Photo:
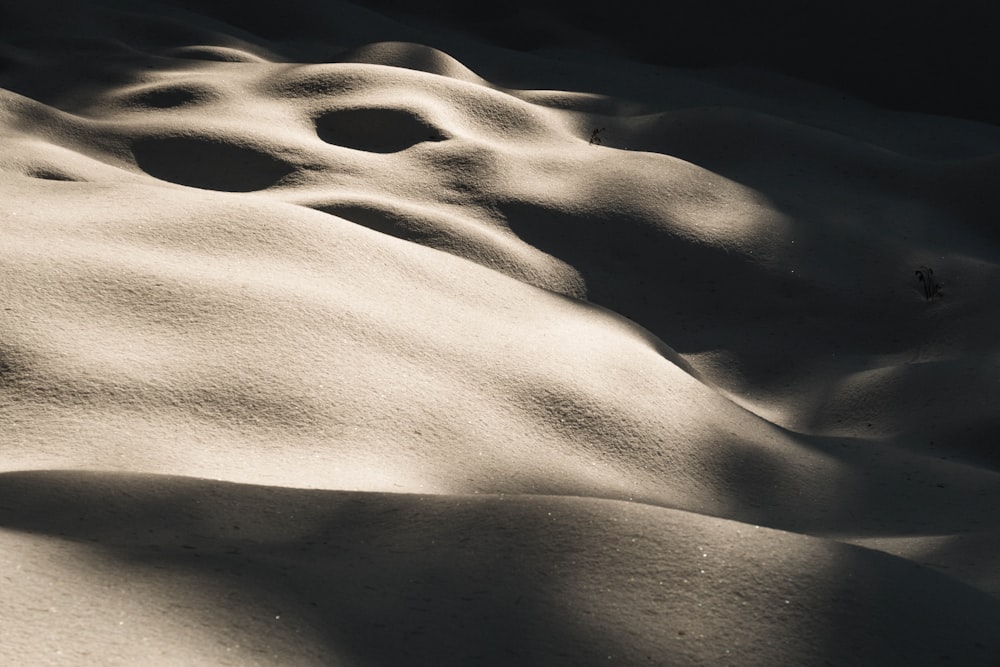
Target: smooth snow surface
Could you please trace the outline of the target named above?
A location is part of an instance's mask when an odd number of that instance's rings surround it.
[[[267,15],[265,4],[108,2],[6,4],[0,26],[0,631],[0,663],[7,665],[844,665],[1000,665],[1000,128],[965,120],[889,112],[823,88],[759,71],[665,69],[587,50],[507,51],[464,34],[332,1],[284,17]],[[928,300],[914,272],[930,267],[942,288]]]

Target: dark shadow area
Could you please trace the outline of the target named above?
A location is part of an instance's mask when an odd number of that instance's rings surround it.
[[[64,173],[58,170],[50,168],[39,168],[30,171],[26,174],[33,178],[44,180],[63,182],[79,182],[82,180]]]
[[[7,358],[1,347],[0,350],[0,386],[11,384],[16,373],[15,368]]]
[[[31,363],[30,360],[23,350],[15,346],[9,345],[0,339],[0,387],[12,385],[26,375],[29,371]],[[2,304],[0,304],[0,317],[3,317]]]
[[[927,439],[925,452],[929,455],[936,455],[945,460],[976,465],[1000,473],[1000,444],[996,441],[1000,433],[1000,415],[988,415],[987,416],[968,419],[961,423],[952,425],[936,434],[936,439]],[[907,443],[915,443],[919,446],[924,445],[919,435],[927,435],[926,431],[922,433],[909,432],[903,437]]]
[[[211,92],[200,89],[191,84],[181,84],[177,85],[165,86],[139,91],[127,97],[124,101],[128,106],[137,107],[147,107],[157,109],[166,109],[186,106],[207,101],[211,98]]]
[[[227,143],[217,139],[186,137],[150,137],[135,139],[131,146],[138,166],[151,176],[180,185],[204,189],[231,192],[247,192],[261,190],[271,187],[293,171],[293,166],[266,153],[247,146]]]
[[[802,289],[793,280],[787,280],[777,292],[760,293],[762,286],[771,286],[773,279],[747,259],[736,254],[728,256],[725,250],[682,237],[638,214],[597,204],[590,210],[569,212],[527,201],[509,200],[497,206],[512,231],[528,244],[560,259],[577,269],[584,277],[588,290],[588,300],[617,312],[639,323],[683,352],[698,349],[698,341],[705,341],[699,328],[713,321],[721,325],[763,319],[778,306],[775,297],[783,291]],[[731,301],[742,307],[737,310],[727,308]],[[730,295],[721,299],[723,290]]]
[[[38,0],[29,4],[13,0],[0,0],[0,87],[73,113],[93,102],[93,96],[117,87],[133,85],[151,70],[176,68],[179,58],[187,58],[175,50],[186,46],[230,44],[237,48],[249,44],[262,52],[267,50],[256,45],[256,38],[224,23],[215,23],[206,16],[199,18],[184,14],[164,4],[151,11],[126,0]]]
[[[324,142],[357,150],[378,153],[392,153],[402,151],[424,141],[441,141],[445,138],[440,131],[424,119],[415,116],[407,110],[375,107],[334,110],[326,113],[315,120],[318,135]]]
[[[689,664],[727,648],[752,664],[783,657],[799,664],[924,664],[951,659],[955,664],[989,665],[1000,649],[998,600],[918,566],[880,553],[778,533],[754,532],[731,542],[740,526],[630,503],[550,497],[432,496],[306,490],[236,484],[182,477],[66,471],[0,473],[0,527],[70,540],[117,564],[123,581],[157,582],[164,599],[145,598],[153,610],[180,603],[190,623],[207,614],[254,650],[253,617],[270,619],[265,646],[295,645],[298,657],[311,656],[310,664],[350,655],[350,664],[505,665],[598,665],[612,658],[625,664]],[[231,602],[254,599],[256,609]],[[743,619],[752,629],[733,629]]]
[[[501,4],[472,4],[456,0],[437,0],[417,6],[398,0],[362,0],[361,4],[407,19],[435,20],[506,47],[526,51],[556,46],[581,47],[597,44],[619,54],[661,66],[690,68],[740,65],[755,66],[840,89],[879,105],[901,110],[964,117],[1000,125],[1000,109],[992,102],[994,80],[1000,75],[1000,52],[995,48],[996,26],[1000,24],[1000,6],[987,0],[963,0],[917,5],[898,1],[876,2],[826,0],[805,4],[791,0],[752,4],[731,0],[655,3],[630,0],[612,5],[594,0],[568,3],[563,0],[519,1]]]
[[[417,664],[556,665],[600,664],[610,654],[629,650],[566,617],[571,610],[561,598],[575,579],[568,559],[587,545],[576,545],[572,532],[552,525],[551,514],[519,505],[521,512],[495,512],[497,499],[309,490],[236,484],[182,477],[67,471],[0,473],[0,527],[84,542],[120,563],[125,573],[189,571],[204,575],[205,589],[180,591],[182,598],[209,614],[232,614],[232,626],[241,627],[243,617],[280,614],[295,642],[317,642],[310,652],[317,656],[352,655],[363,665]],[[234,587],[248,591],[261,601],[263,609],[226,609],[219,591]],[[548,560],[520,556],[549,551]]]
[[[631,319],[683,354],[724,348],[732,351],[745,362],[744,372],[749,378],[770,369],[754,367],[757,362],[767,364],[774,346],[793,344],[797,359],[827,357],[873,335],[864,318],[847,320],[848,314],[856,318],[860,308],[848,290],[831,291],[793,274],[783,274],[768,270],[749,255],[682,237],[664,227],[625,210],[596,210],[580,213],[543,208],[531,202],[509,201],[497,205],[512,231],[527,243],[566,262],[580,272],[587,286],[587,299]],[[886,341],[885,345],[904,347],[905,331],[896,342]],[[842,321],[830,316],[832,312],[846,315]]]
[[[978,588],[1000,600],[1000,531],[993,530],[980,533],[959,534],[943,538],[939,545],[920,553],[919,562]]]
[[[801,403],[801,413],[810,420],[803,425],[807,430],[817,432],[835,431],[846,424],[862,432],[866,423],[869,430],[876,424],[875,438],[881,443],[933,461],[949,462],[1000,473],[1000,447],[996,444],[1000,429],[1000,418],[992,408],[1000,399],[1000,390],[997,386],[998,364],[989,352],[975,349],[971,344],[966,354],[953,359],[897,364],[875,370],[878,376],[869,390],[849,387],[849,373],[833,379],[810,399]]]
[[[917,207],[941,207],[933,213],[942,217],[954,210],[962,223],[1000,243],[994,212],[1000,205],[996,185],[1000,168],[1000,152],[995,144],[981,139],[979,148],[967,147],[955,155],[925,156],[917,145],[909,155],[907,146],[894,147],[892,139],[881,143],[877,137],[850,136],[796,122],[792,119],[740,109],[698,108],[667,113],[640,134],[643,148],[682,159],[758,191],[783,212],[819,222],[832,219],[884,218],[881,223],[900,233],[900,241],[920,233],[929,238],[927,224],[885,215],[900,202],[911,202]],[[957,237],[953,242],[965,241],[969,251],[983,249]],[[868,204],[868,210],[859,210],[858,201]]]
[[[800,442],[835,461],[845,472],[842,487],[829,489],[837,495],[836,506],[814,507],[814,513],[799,526],[788,526],[793,531],[823,535],[876,536],[926,536],[967,533],[1000,527],[1000,517],[986,509],[1000,503],[1000,488],[992,471],[985,467],[959,461],[948,461],[887,444],[878,439],[794,434]]]
[[[994,212],[1000,204],[1000,173],[995,156],[958,160],[918,160],[767,116],[733,117],[724,112],[684,113],[679,124],[656,137],[656,150],[690,162],[755,190],[774,208],[796,222],[787,232],[788,265],[797,265],[798,275],[774,283],[738,267],[739,261],[722,260],[737,269],[725,282],[727,291],[766,284],[771,296],[755,289],[737,292],[750,309],[734,311],[728,327],[718,315],[685,303],[682,310],[707,329],[729,334],[754,330],[761,317],[769,329],[767,336],[732,337],[721,347],[736,352],[749,379],[766,377],[767,367],[754,368],[755,358],[775,359],[766,349],[778,345],[794,373],[822,368],[831,387],[857,373],[885,365],[878,355],[895,354],[898,377],[882,384],[884,392],[869,395],[877,413],[891,413],[893,441],[915,452],[963,460],[996,471],[1000,433],[995,419],[985,419],[984,396],[998,396],[992,364],[976,368],[995,355],[1000,329],[988,309],[1000,293],[1000,230]],[[602,260],[596,251],[577,258],[588,282],[602,298],[616,298],[610,291],[639,287],[634,278],[626,284],[626,276],[649,275],[652,269],[622,266],[614,273],[591,268]],[[685,353],[713,340],[711,335],[690,338],[670,320],[640,304],[628,304],[636,319]],[[938,261],[936,277],[946,272],[945,296],[928,302],[914,277],[920,255]],[[953,364],[910,363],[922,350],[940,345]],[[551,241],[525,227],[525,238],[548,242],[552,254],[575,252],[569,240]],[[963,392],[979,410],[956,415],[944,412]],[[695,279],[694,298],[713,285],[708,275]],[[774,302],[774,290],[790,297],[785,303]],[[656,255],[636,259],[644,265],[655,265]],[[803,277],[811,274],[824,283],[817,287]],[[865,406],[844,418],[859,420]],[[569,229],[575,221],[561,222]]]
[[[688,68],[742,66],[758,67],[839,89],[880,106],[907,111],[957,116],[1000,125],[1000,112],[993,101],[993,85],[1000,73],[1000,52],[995,47],[996,26],[1000,23],[1000,5],[984,0],[960,0],[920,6],[900,2],[824,1],[806,4],[790,0],[779,0],[763,4],[724,0],[651,4],[637,0],[610,5],[595,1],[538,0],[499,4],[472,4],[458,0],[434,0],[417,5],[399,0],[360,0],[352,5],[329,5],[313,0],[286,0],[278,12],[270,3],[221,0],[171,0],[166,7],[214,18],[218,28],[229,25],[242,40],[294,54],[293,60],[306,57],[304,39],[312,49],[335,34],[341,48],[352,48],[375,41],[417,41],[446,50],[456,39],[427,30],[428,25],[442,25],[522,52],[561,46],[604,51],[660,66]],[[85,35],[94,24],[100,5],[130,11],[129,2],[40,0],[29,11],[8,0],[0,8],[0,25],[17,26],[16,32],[29,38],[37,30],[37,5],[43,2],[47,31],[60,26],[69,35]],[[135,15],[120,18],[120,27],[146,43],[164,48],[214,43],[220,33],[186,23],[182,16],[146,17]],[[354,35],[344,26],[357,17],[366,27]],[[92,76],[85,63],[61,64],[62,68],[76,67]],[[340,49],[329,45],[322,58],[333,59]],[[46,80],[57,80],[49,70]]]
[[[406,217],[379,207],[373,203],[364,203],[341,202],[316,206],[315,210],[339,217],[377,232],[430,247],[434,247],[434,242],[442,236],[441,232],[428,223],[423,224],[411,217]]]

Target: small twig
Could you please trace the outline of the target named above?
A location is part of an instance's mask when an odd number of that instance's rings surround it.
[[[607,128],[593,128],[590,138],[589,143],[591,145],[601,145],[603,141],[602,137],[599,135]]]
[[[934,278],[933,271],[930,267],[922,266],[915,271],[917,279],[921,284],[926,301],[930,301],[938,297],[942,297],[941,286]]]

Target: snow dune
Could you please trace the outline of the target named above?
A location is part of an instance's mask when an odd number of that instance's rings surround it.
[[[315,22],[259,21],[259,7],[223,11],[221,3],[108,2],[8,8],[0,33],[0,539],[5,594],[0,661],[6,664],[995,664],[1000,658],[1000,417],[1000,237],[997,222],[1000,129],[971,121],[886,111],[826,89],[754,70],[669,70],[594,52],[548,49],[526,54],[335,1],[316,7]],[[928,299],[914,272],[929,267],[942,288]]]

